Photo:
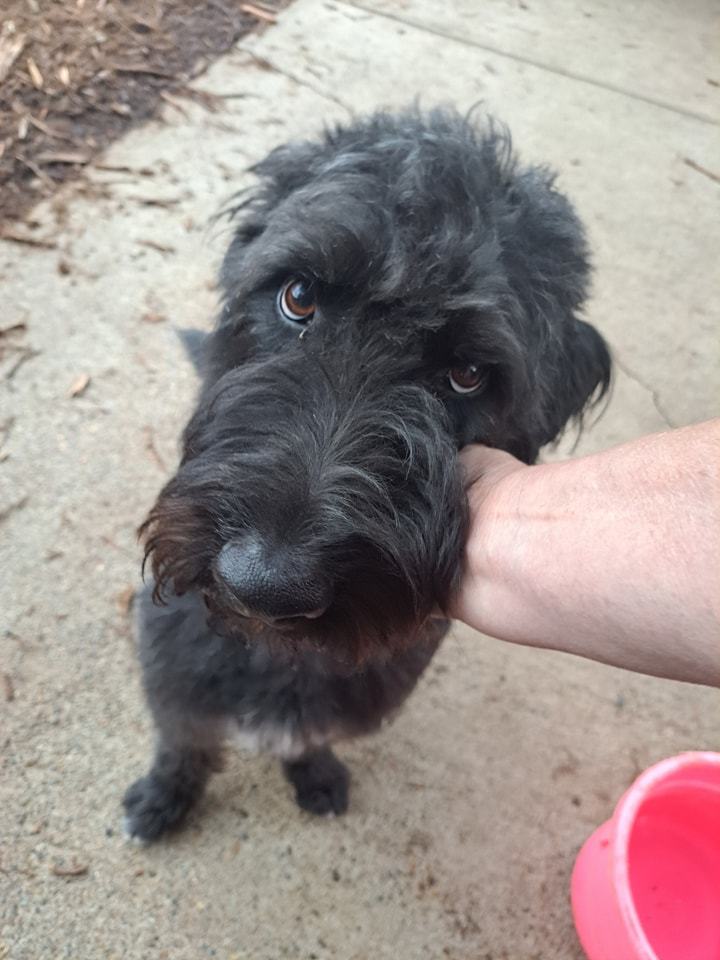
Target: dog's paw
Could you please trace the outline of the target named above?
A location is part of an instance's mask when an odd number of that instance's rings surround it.
[[[125,837],[132,842],[145,845],[157,839],[166,832],[179,826],[193,803],[193,797],[167,780],[163,780],[152,774],[138,780],[128,788],[123,799],[126,815],[123,822]]]
[[[348,805],[350,777],[347,769],[329,750],[319,752],[297,761],[285,763],[285,774],[294,787],[297,805],[302,809],[319,816],[339,815],[346,812]]]

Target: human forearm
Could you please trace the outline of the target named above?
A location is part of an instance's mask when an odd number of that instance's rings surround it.
[[[578,460],[527,468],[500,453],[479,448],[466,454],[467,469],[483,474],[470,490],[473,524],[469,541],[466,577],[453,611],[456,616],[487,633],[514,642],[556,648],[631,669],[690,681],[720,685],[720,629],[718,622],[720,567],[720,492],[718,488],[720,420],[679,431],[655,435]]]

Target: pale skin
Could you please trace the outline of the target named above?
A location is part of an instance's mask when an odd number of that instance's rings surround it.
[[[593,455],[557,463],[526,466],[508,454],[480,446],[467,448],[462,455],[470,483],[471,525],[464,577],[450,611],[452,616],[489,635],[519,644],[556,649],[638,672],[720,687],[720,418],[694,426],[647,436]]]

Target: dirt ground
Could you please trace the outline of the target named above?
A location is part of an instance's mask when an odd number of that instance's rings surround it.
[[[604,417],[584,435],[573,455],[717,414],[720,383],[717,356],[718,287],[717,142],[716,8],[711,2],[622,4],[604,0],[477,4],[472,0],[295,0],[271,26],[244,38],[191,83],[195,96],[160,104],[156,116],[111,144],[72,181],[32,209],[34,245],[0,241],[0,959],[201,960],[581,960],[567,896],[576,851],[642,768],[679,750],[720,748],[720,704],[717,691],[640,677],[559,654],[514,648],[457,628],[397,721],[376,737],[341,747],[354,781],[346,817],[320,822],[299,813],[275,761],[233,756],[183,833],[147,851],[126,846],[120,835],[120,796],[146,764],[153,737],[140,695],[127,608],[140,572],[135,530],[176,461],[179,432],[197,385],[176,334],[177,328],[209,326],[216,307],[215,269],[229,236],[210,216],[248,179],[247,167],[276,145],[382,104],[453,102],[463,110],[479,100],[508,123],[523,159],[553,164],[588,228],[595,260],[595,285],[587,316],[609,338],[618,364],[613,396]],[[571,455],[571,438],[551,456]]]
[[[182,99],[199,95],[188,84],[251,29],[274,22],[283,2],[248,3],[243,0],[200,2],[188,0],[4,0],[0,25],[0,226],[17,219],[38,200],[52,195],[59,184],[76,175],[107,145],[131,127],[155,115],[162,100],[182,111]],[[204,98],[209,109],[216,108],[210,98]]]

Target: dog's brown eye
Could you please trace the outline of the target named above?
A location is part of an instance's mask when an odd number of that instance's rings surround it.
[[[481,387],[484,379],[482,370],[477,364],[465,364],[451,369],[448,375],[450,384],[453,390],[460,394],[466,394],[473,393]]]
[[[316,311],[316,291],[314,282],[304,278],[293,278],[281,288],[278,299],[279,308],[284,318],[299,324],[307,324]]]

